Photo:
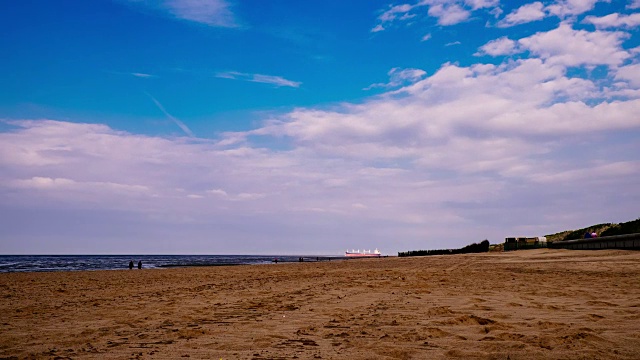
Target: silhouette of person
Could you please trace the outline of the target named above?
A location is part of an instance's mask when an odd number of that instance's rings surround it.
[[[130,261],[129,265],[129,269],[133,269],[134,263],[133,265],[133,261]]]
[[[140,260],[138,263],[138,269],[142,269],[142,263]]]

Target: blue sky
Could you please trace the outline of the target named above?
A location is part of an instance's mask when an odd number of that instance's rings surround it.
[[[190,0],[24,1],[0,3],[0,85],[0,253],[164,253],[339,254],[348,248],[378,248],[389,254],[406,250],[457,247],[488,238],[493,244],[508,236],[536,236],[602,222],[623,222],[639,217],[640,192],[640,1],[565,0],[509,2],[496,0],[346,1],[257,1]]]

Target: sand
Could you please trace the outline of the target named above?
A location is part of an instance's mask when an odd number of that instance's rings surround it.
[[[491,254],[371,259],[248,266],[139,270],[0,274],[0,358],[92,359],[117,358],[274,359],[417,359],[444,358],[479,359],[640,359],[640,252],[608,250],[596,251],[549,250],[545,249]]]

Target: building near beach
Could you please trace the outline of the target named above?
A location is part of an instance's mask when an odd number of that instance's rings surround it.
[[[521,249],[529,249],[547,247],[546,237],[505,237],[504,249],[505,251]]]

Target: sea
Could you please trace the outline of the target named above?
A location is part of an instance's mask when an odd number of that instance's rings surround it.
[[[322,256],[264,255],[0,255],[0,273],[13,272],[40,272],[63,271],[112,270],[128,269],[129,264],[132,260],[137,271],[138,262],[142,263],[142,269],[150,269],[201,266],[257,265],[262,264],[274,264],[286,262],[313,261],[324,261],[346,259],[340,256]]]

